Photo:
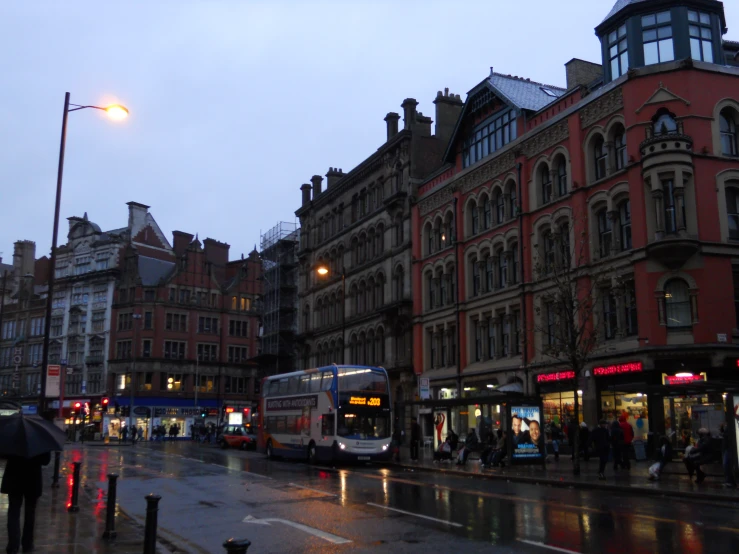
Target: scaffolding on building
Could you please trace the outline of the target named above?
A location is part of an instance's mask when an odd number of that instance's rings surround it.
[[[298,304],[297,293],[298,264],[297,253],[300,229],[296,223],[280,222],[261,236],[260,248],[263,267],[262,326],[260,341],[261,363],[267,374],[285,373],[296,369],[296,345]]]

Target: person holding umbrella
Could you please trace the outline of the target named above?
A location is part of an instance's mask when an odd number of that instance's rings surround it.
[[[66,439],[64,432],[52,424],[36,416],[25,416],[18,413],[10,416],[0,417],[0,456],[7,458],[0,489],[0,493],[8,495],[9,503],[7,519],[8,541],[6,552],[10,554],[17,554],[22,544],[23,552],[31,552],[34,548],[34,532],[36,504],[42,493],[42,466],[49,464],[51,451],[62,450]],[[24,507],[24,527],[21,535],[20,516]]]

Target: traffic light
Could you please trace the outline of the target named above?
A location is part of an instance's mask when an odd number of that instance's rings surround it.
[[[75,402],[72,406],[71,412],[72,416],[76,416],[75,415],[79,416],[81,412],[81,403],[79,402]]]
[[[208,410],[204,408],[202,408],[200,414],[201,418],[206,418],[208,414]]]
[[[102,398],[101,403],[103,411],[107,411],[109,403],[109,399],[107,397],[103,397],[105,398]]]

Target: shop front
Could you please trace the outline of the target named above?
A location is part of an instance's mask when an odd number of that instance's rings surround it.
[[[575,397],[577,396],[579,407],[578,424],[584,421],[583,405],[582,400],[583,393],[581,389],[576,390],[575,372],[570,370],[540,374],[536,376],[537,393],[542,402],[542,415],[544,423],[547,427],[547,439],[552,440],[549,425],[554,424],[563,430],[575,416]]]
[[[192,428],[197,423],[214,423],[218,422],[219,412],[218,401],[214,399],[204,399],[198,400],[198,405],[193,407],[193,400],[150,397],[134,399],[133,413],[134,423],[141,433],[140,440],[153,440],[163,434],[167,438],[190,439],[192,432]],[[129,418],[125,416],[107,415],[104,420],[110,438],[118,438],[123,428],[129,425]],[[121,396],[116,399],[121,408],[129,405],[129,399]],[[201,417],[204,412],[206,417]]]

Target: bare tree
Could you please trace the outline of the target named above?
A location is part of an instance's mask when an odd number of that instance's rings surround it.
[[[579,425],[579,405],[578,384],[584,369],[594,353],[598,351],[603,339],[603,321],[598,321],[598,301],[603,293],[610,295],[609,301],[616,302],[616,296],[621,295],[618,279],[613,276],[613,267],[599,264],[597,268],[591,264],[587,220],[564,217],[559,219],[553,218],[551,227],[538,237],[538,259],[534,266],[534,276],[537,280],[535,287],[539,301],[535,306],[536,320],[532,327],[541,338],[538,350],[556,364],[568,367],[574,374],[574,420]],[[579,429],[574,434],[574,474],[580,474]]]

